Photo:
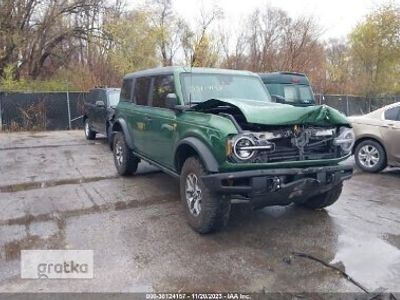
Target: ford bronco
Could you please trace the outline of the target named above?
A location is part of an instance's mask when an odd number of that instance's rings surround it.
[[[189,225],[200,234],[220,229],[228,221],[232,199],[246,201],[255,208],[276,205],[287,205],[293,203],[312,209],[320,209],[335,203],[342,191],[342,182],[352,176],[352,167],[340,163],[350,156],[354,140],[354,134],[345,116],[330,107],[324,106],[297,107],[284,104],[274,103],[259,76],[251,72],[200,68],[166,67],[132,73],[124,77],[120,101],[116,109],[112,135],[114,145],[113,149],[115,166],[120,175],[130,175],[136,171],[140,160],[147,161],[169,174],[180,178],[180,194]]]

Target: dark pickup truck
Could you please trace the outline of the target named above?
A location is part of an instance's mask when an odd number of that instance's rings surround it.
[[[111,128],[114,116],[115,108],[118,105],[120,96],[120,88],[96,88],[91,90],[86,98],[84,106],[84,116],[83,118],[85,135],[88,140],[92,140],[96,138],[96,134],[99,133],[105,135],[110,140],[110,128]]]

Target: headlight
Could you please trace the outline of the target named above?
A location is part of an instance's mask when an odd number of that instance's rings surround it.
[[[355,135],[353,129],[344,127],[340,128],[340,133],[338,137],[334,139],[334,145],[338,146],[342,147],[341,148],[346,154],[351,152],[354,145],[355,139]]]
[[[252,158],[255,152],[252,148],[255,144],[253,140],[249,137],[245,136],[243,136],[239,138],[234,142],[233,149],[235,156],[241,160],[247,160]]]
[[[226,152],[228,156],[232,153],[229,150],[230,147],[233,151],[234,159],[238,159],[242,161],[250,160],[259,151],[274,150],[275,144],[272,143],[265,139],[261,140],[256,135],[250,134],[252,135],[241,135],[236,137],[232,140],[228,141],[227,146],[227,150]]]

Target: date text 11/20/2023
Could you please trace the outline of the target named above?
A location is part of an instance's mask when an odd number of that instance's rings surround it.
[[[223,299],[231,299],[246,300],[250,300],[251,298],[250,294],[234,293],[150,293],[146,295],[146,299],[163,300],[187,300],[185,299],[201,300],[216,299],[214,300]]]

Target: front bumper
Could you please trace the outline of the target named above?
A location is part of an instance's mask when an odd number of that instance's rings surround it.
[[[297,203],[302,202],[311,197],[326,192],[342,182],[352,177],[353,170],[352,166],[344,165],[302,168],[266,169],[212,174],[202,177],[204,183],[213,191],[222,194],[228,194],[234,196],[238,196],[252,202],[254,206],[287,205],[294,202]]]

